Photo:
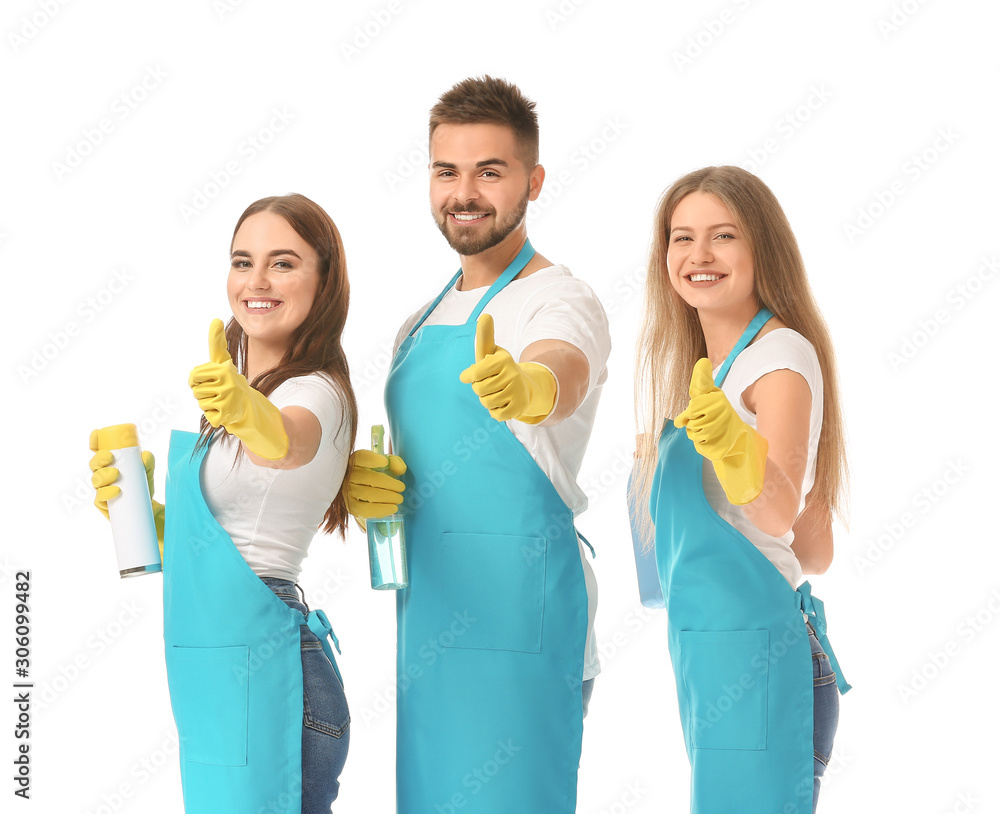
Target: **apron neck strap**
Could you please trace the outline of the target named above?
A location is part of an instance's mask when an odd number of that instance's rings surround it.
[[[536,253],[527,237],[525,242],[518,254],[483,296],[478,304],[471,314],[466,324],[475,324],[484,309],[491,299],[519,274]]]
[[[531,245],[530,240],[526,239],[522,248],[518,254],[496,281],[490,287],[471,314],[466,324],[475,324],[486,305],[492,298],[520,273],[534,255],[535,251]],[[411,336],[416,332],[445,296],[455,285],[462,274],[461,267],[428,308],[409,334]]]
[[[461,267],[428,307],[424,313],[409,333],[411,337],[421,327],[423,323],[439,304],[443,298],[454,286],[462,273]]]
[[[733,363],[737,357],[752,341],[767,321],[773,317],[773,313],[766,308],[761,308],[749,324],[740,338],[727,357],[715,378],[715,386],[721,387]]]

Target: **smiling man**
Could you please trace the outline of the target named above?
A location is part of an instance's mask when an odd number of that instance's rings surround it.
[[[538,128],[534,105],[513,84],[486,76],[462,81],[442,96],[430,116],[430,203],[435,222],[460,259],[461,267],[437,298],[414,314],[401,328],[385,392],[395,450],[408,469],[402,482],[370,469],[387,461],[356,452],[349,480],[349,507],[359,517],[381,517],[403,497],[410,582],[398,598],[397,810],[402,814],[474,812],[574,813],[583,719],[599,666],[592,633],[597,587],[573,522],[588,502],[576,479],[593,424],[611,346],[606,316],[598,299],[587,285],[534,251],[528,239],[525,217],[529,201],[538,198],[546,175],[538,160]]]

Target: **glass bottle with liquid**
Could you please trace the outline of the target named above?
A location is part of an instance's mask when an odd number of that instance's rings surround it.
[[[368,540],[371,580],[372,588],[378,590],[396,590],[404,588],[408,585],[403,516],[397,512],[386,517],[367,519],[366,524]],[[384,425],[372,425],[371,448],[374,453],[384,454]]]

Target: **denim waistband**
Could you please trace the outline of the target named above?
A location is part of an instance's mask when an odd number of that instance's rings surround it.
[[[304,593],[297,583],[284,579],[265,577],[260,577],[261,581],[273,592],[277,595],[292,597],[306,605]]]

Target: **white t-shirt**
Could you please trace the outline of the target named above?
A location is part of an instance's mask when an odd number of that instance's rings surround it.
[[[748,411],[742,400],[742,393],[759,378],[775,370],[786,369],[799,373],[806,381],[812,393],[806,468],[802,486],[799,513],[804,509],[806,498],[815,480],[817,450],[822,426],[823,402],[823,380],[818,358],[811,343],[796,331],[785,328],[771,331],[748,346],[734,361],[721,388],[742,420],[756,429],[756,415]],[[703,461],[703,485],[708,502],[717,513],[752,542],[782,574],[794,590],[803,578],[801,567],[791,547],[794,536],[791,530],[781,537],[775,537],[762,532],[747,517],[742,508],[729,503],[710,461]]]
[[[587,496],[576,481],[593,427],[600,393],[607,376],[606,364],[611,348],[609,326],[602,304],[589,285],[571,275],[566,266],[554,265],[512,281],[493,297],[483,311],[494,318],[496,345],[507,349],[516,361],[525,348],[535,341],[553,339],[565,341],[582,351],[589,361],[590,377],[585,398],[573,414],[552,426],[531,425],[515,420],[506,422],[515,437],[520,441],[553,484],[560,496],[576,517],[587,508]],[[484,287],[462,291],[453,286],[423,324],[464,325],[488,289]],[[589,618],[584,680],[594,677],[601,671],[592,629],[597,605],[597,583],[581,543],[580,553],[587,585]],[[428,308],[428,303],[406,321],[396,337],[394,353]]]
[[[301,406],[313,413],[320,422],[322,433],[317,453],[309,463],[294,469],[274,469],[256,465],[244,454],[236,458],[239,440],[232,436],[221,436],[210,445],[201,474],[202,491],[213,515],[230,536],[248,564],[258,576],[297,581],[308,548],[341,486],[350,453],[350,416],[340,393],[327,376],[318,373],[286,380],[268,398],[277,407]]]

